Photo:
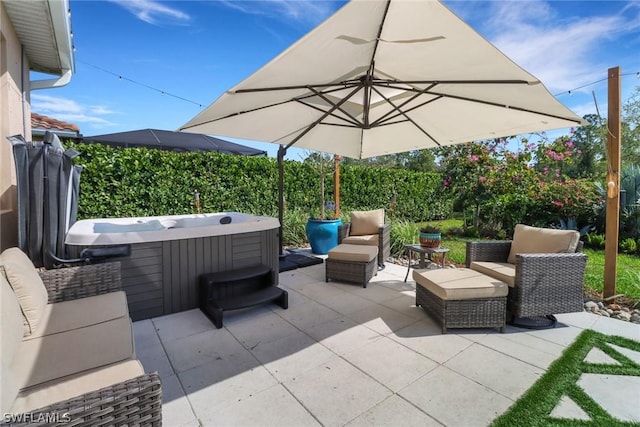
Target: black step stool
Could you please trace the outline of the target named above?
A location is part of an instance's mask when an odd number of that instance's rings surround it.
[[[242,269],[203,274],[199,279],[199,305],[201,310],[212,322],[218,329],[223,327],[223,311],[247,308],[274,302],[284,309],[288,309],[288,292],[273,285],[272,273],[271,269],[263,265],[259,265]]]

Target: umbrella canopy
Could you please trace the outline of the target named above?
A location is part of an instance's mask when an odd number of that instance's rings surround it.
[[[259,156],[266,155],[265,151],[256,149],[216,138],[206,135],[196,133],[176,132],[164,130],[150,129],[144,129],[132,131],[83,137],[83,142],[92,143],[100,143],[104,145],[124,147],[142,147],[160,149],[175,151],[213,151],[228,154],[245,155],[252,156],[257,155]]]
[[[579,125],[584,122],[555,99],[538,79],[517,65],[438,1],[352,0],[315,29],[245,80],[221,96],[212,104],[183,126],[181,130],[276,143],[360,158]]]

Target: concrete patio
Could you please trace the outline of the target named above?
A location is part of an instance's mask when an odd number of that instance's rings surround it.
[[[415,282],[403,282],[407,267],[389,264],[365,287],[324,281],[324,264],[281,273],[279,285],[289,291],[289,310],[273,305],[225,315],[224,328],[218,329],[197,309],[134,323],[137,355],[147,371],[159,371],[163,385],[163,421],[166,426],[350,425],[429,426],[485,426],[501,414],[533,384],[585,328],[640,341],[640,326],[587,313],[559,315],[556,329],[533,331],[508,327],[505,334],[490,329],[454,330],[442,336],[440,328],[422,309],[415,307]],[[640,422],[640,401],[629,396],[640,396],[640,377],[610,377],[591,386],[585,381],[585,389],[612,415],[619,419]],[[555,408],[560,417],[578,418],[581,414],[568,403]],[[640,354],[629,355],[640,364]]]

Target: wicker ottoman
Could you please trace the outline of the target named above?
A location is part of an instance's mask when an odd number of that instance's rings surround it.
[[[327,283],[331,279],[340,281],[353,282],[362,284],[365,289],[368,282],[377,272],[376,260],[378,253],[378,246],[372,246],[345,244],[340,244],[329,251],[325,264],[326,268],[326,279]]]
[[[429,314],[438,321],[442,328],[442,332],[446,334],[447,328],[480,328],[499,327],[503,333],[506,321],[506,303],[508,291],[508,284],[473,270],[465,268],[458,269],[418,270],[414,270],[413,277],[416,282],[416,306],[420,306]]]

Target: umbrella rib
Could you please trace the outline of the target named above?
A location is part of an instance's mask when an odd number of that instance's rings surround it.
[[[352,87],[360,84],[360,80],[356,79],[354,80],[347,80],[333,83],[315,84],[312,85],[308,84],[288,86],[279,86],[258,88],[240,89],[233,91],[229,91],[229,93],[236,94],[258,92],[287,90],[308,89],[311,87],[322,88],[341,86],[334,90],[339,90],[346,87]]]
[[[571,121],[577,123],[581,123],[579,120],[568,118],[562,116],[550,114],[511,105],[506,105],[502,103],[487,101],[443,93],[442,92],[426,91],[410,87],[405,87],[390,85],[380,85],[382,86],[409,92],[416,92],[419,94],[429,94],[439,96],[433,100],[440,99],[444,97],[482,104],[511,109],[528,113],[532,113],[552,118]],[[492,82],[499,84],[527,83],[523,81],[512,81],[505,80]],[[429,83],[452,83],[451,81],[447,82],[432,82],[426,81],[420,82],[412,81],[407,83],[415,84],[420,83],[424,84]],[[493,83],[490,81],[470,81],[466,83]],[[411,108],[408,112],[427,104],[428,102]],[[396,81],[394,83],[406,83]]]
[[[524,80],[510,80],[506,79],[498,80],[405,80],[376,79],[374,83],[378,85],[391,84],[402,84],[406,85],[425,84],[435,85],[448,84],[503,84],[517,84],[530,85],[537,84],[540,82],[531,82]]]
[[[344,114],[351,119],[353,124],[359,127],[363,125],[352,115],[343,109],[339,106],[338,105],[338,110]],[[314,90],[316,89],[311,87],[309,89],[313,91],[315,93],[322,99],[329,104],[333,106],[336,106],[335,102],[331,101],[331,100],[324,96],[324,93]],[[332,116],[339,118],[343,120],[347,121],[349,121],[336,115],[332,114]],[[351,98],[353,94],[346,98],[347,99]]]
[[[265,105],[251,109],[233,113],[217,118],[211,120],[203,121],[200,125],[208,123],[213,123],[222,120],[241,115],[286,104],[287,103],[313,97],[317,95],[313,94],[310,94],[299,97],[293,98],[267,105]],[[345,89],[357,86],[359,88],[360,83],[350,82],[341,87],[340,87],[324,92],[328,93]],[[312,89],[309,85],[296,87],[294,89]],[[322,87],[332,87],[337,85],[335,83],[330,85],[315,85]],[[275,90],[275,88],[271,89],[256,89],[256,91],[271,90]],[[236,91],[236,93],[241,93],[245,91]],[[181,130],[187,129],[189,128],[181,128]],[[251,90],[246,90],[250,92]]]
[[[380,42],[381,36],[386,19],[389,9],[392,0],[387,0],[380,24],[378,30],[373,48],[373,50],[370,61],[369,67],[367,72],[367,76],[373,76],[373,73],[375,65],[375,59],[378,47]]]
[[[404,112],[397,107],[394,103],[383,94],[374,86],[371,88],[379,95],[384,99],[397,111],[403,116],[424,134],[436,144],[440,147],[442,145],[425,130],[420,126]]]
[[[510,105],[506,105],[501,103],[480,100],[466,97],[435,92],[428,92],[431,94],[437,95],[443,97],[478,103],[485,105],[489,105],[504,108],[510,109],[523,112],[536,114],[547,117],[571,121],[576,123],[580,123],[582,121],[553,114],[541,112],[520,107]]]
[[[404,110],[404,113],[408,113],[423,106],[438,100],[442,98],[442,96],[438,96],[436,97],[428,100],[419,104],[408,109]],[[377,125],[382,125],[404,114],[401,110],[400,112],[398,112],[394,115],[385,119],[386,120],[379,119]],[[402,106],[402,105],[398,107],[399,108],[403,107]],[[387,115],[391,113],[390,111]]]
[[[369,121],[370,103],[373,77],[375,66],[375,60],[377,51],[381,38],[381,36],[388,12],[391,4],[391,0],[387,0],[384,12],[381,19],[372,52],[369,66],[366,73],[362,78],[362,80],[364,87],[363,112],[363,128],[369,128]]]
[[[397,108],[401,108],[421,95],[433,88],[436,84],[435,83],[418,92],[407,100],[400,104]],[[372,123],[370,127],[374,127],[385,121],[385,118],[393,113],[394,110],[391,110],[383,115]],[[436,99],[433,99],[421,105],[423,105]]]
[[[350,98],[361,89],[362,85],[359,85],[344,98],[330,109],[323,114],[322,116],[307,127],[298,135],[290,142],[286,145],[284,149],[285,151],[296,143],[305,135],[309,132],[326,118],[330,115],[338,108]]]
[[[343,126],[352,127],[361,127],[360,123],[356,121],[352,121],[347,118],[338,115],[331,112],[330,116],[343,121],[344,121],[351,124],[349,125],[345,125]],[[303,100],[295,99],[295,101],[296,101],[303,105],[321,112],[324,113],[327,111],[318,106],[301,101]],[[334,104],[330,102],[331,106],[332,105]],[[348,113],[344,112],[344,113],[348,115]],[[341,108],[340,111],[342,111]]]

